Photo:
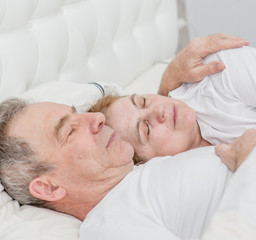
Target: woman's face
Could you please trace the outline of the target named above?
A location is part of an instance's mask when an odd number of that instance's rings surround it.
[[[182,102],[174,99],[157,95],[134,95],[121,98],[110,105],[106,112],[107,124],[111,126],[114,130],[118,132],[122,138],[130,143],[134,148],[140,159],[146,161],[156,156],[173,155],[199,146],[201,141],[201,137],[194,110]]]

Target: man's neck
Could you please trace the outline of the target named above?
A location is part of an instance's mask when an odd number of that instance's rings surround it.
[[[75,217],[82,221],[84,220],[86,216],[100,201],[103,197],[96,202],[92,203],[88,203],[82,200],[78,203],[73,202],[69,201],[62,201],[61,203],[59,202],[55,204],[54,208],[56,211],[64,213]]]
[[[125,171],[120,175],[119,173],[117,176],[100,183],[93,187],[85,187],[85,191],[74,192],[70,192],[61,200],[57,202],[52,207],[57,211],[71,215],[83,221],[88,213],[111,191],[114,187],[118,185],[127,174],[134,168],[133,161],[131,161],[131,166]]]

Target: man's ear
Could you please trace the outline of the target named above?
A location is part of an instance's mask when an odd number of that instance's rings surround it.
[[[47,201],[57,201],[63,199],[66,195],[66,190],[63,188],[59,186],[54,186],[48,181],[42,178],[39,177],[32,180],[29,186],[29,190],[32,195],[37,198]]]

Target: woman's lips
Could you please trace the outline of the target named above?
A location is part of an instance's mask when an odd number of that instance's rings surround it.
[[[176,121],[177,114],[176,110],[175,105],[173,108],[173,121],[174,127],[175,129]]]

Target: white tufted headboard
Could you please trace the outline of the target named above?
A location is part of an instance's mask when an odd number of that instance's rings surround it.
[[[101,93],[94,86],[87,84],[75,84],[69,82],[85,83],[95,81],[114,83],[130,91],[136,91],[143,88],[156,86],[166,65],[161,64],[163,60],[172,58],[176,49],[178,38],[178,25],[176,0],[0,0],[0,101],[12,96],[16,96],[31,88],[35,96],[40,95],[45,98],[49,90],[40,84],[47,82],[51,82],[54,89],[58,88],[58,94],[65,97],[62,90],[68,88],[68,95],[72,100],[72,105],[79,87],[83,99],[87,97],[94,102],[93,96],[100,97]],[[37,239],[70,240],[78,239],[79,227],[81,223],[78,219],[52,211],[24,205],[20,207],[18,203],[9,197],[0,182],[0,240],[31,240]],[[108,84],[107,88],[111,91],[113,84]],[[55,84],[61,82],[62,88]],[[80,97],[76,102],[80,104]],[[66,87],[73,84],[72,88]],[[85,106],[82,100],[81,106]]]
[[[174,54],[177,46],[178,34],[177,8],[175,0],[0,0],[0,101],[10,96],[17,95],[24,91],[47,81],[89,82],[94,81],[114,82],[123,87],[127,86],[144,71],[152,67],[156,63],[165,59],[170,59]]]

